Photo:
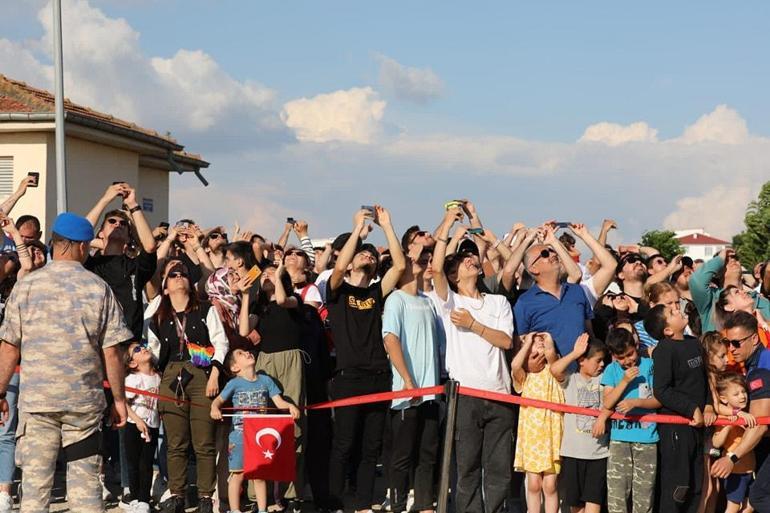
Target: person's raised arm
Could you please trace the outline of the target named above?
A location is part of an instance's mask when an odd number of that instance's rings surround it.
[[[711,292],[710,284],[713,278],[725,265],[727,257],[733,250],[725,249],[718,253],[714,258],[705,262],[697,269],[692,274],[689,279],[689,286],[693,301],[701,315],[707,310],[710,304]]]
[[[668,281],[673,274],[682,268],[682,255],[676,255],[664,269],[648,277],[644,285],[644,289],[648,290],[653,284]]]
[[[454,231],[446,247],[445,251],[445,255],[449,255],[457,252],[457,250],[466,233],[469,228],[464,225],[459,225]]]
[[[514,381],[519,384],[522,384],[526,378],[526,371],[524,370],[524,366],[529,356],[533,343],[535,333],[527,333],[520,337],[522,344],[521,346],[514,356],[511,362],[511,375]]]
[[[281,259],[275,272],[275,284],[274,282],[276,304],[284,308],[297,308],[298,304],[297,298],[293,295],[288,294],[284,287],[282,279],[281,279],[285,272],[285,268],[282,260]]]
[[[351,264],[358,246],[360,234],[363,229],[368,215],[370,215],[368,210],[360,209],[354,216],[354,225],[350,236],[340,252],[331,275],[328,282],[328,286],[332,291],[338,289],[343,283],[348,266]]]
[[[526,252],[538,235],[538,229],[532,228],[520,233],[515,243],[516,247],[514,248],[501,273],[501,282],[505,290],[512,291],[516,273],[523,261]]]
[[[9,215],[11,211],[19,200],[26,194],[27,189],[31,184],[35,183],[37,179],[31,176],[26,176],[20,183],[16,191],[3,202],[0,206],[0,211],[6,215]]]
[[[293,223],[286,222],[284,225],[284,229],[278,239],[277,244],[282,247],[285,248],[288,242],[289,236],[293,228]]]
[[[136,190],[126,184],[125,189],[128,193],[124,202],[128,210],[129,215],[133,222],[140,243],[145,253],[152,253],[156,251],[156,242],[154,238],[152,230],[147,221],[144,215],[141,207],[136,200]]]
[[[603,294],[614,278],[617,265],[617,261],[607,249],[605,246],[595,239],[593,237],[583,224],[572,224],[570,227],[574,234],[583,241],[600,263],[600,267],[593,275],[593,283],[594,291],[598,296]],[[614,227],[614,221],[611,222]]]
[[[607,245],[607,237],[610,230],[617,228],[617,224],[614,220],[610,219],[604,219],[602,225],[599,235],[597,239],[598,243],[603,247]]]
[[[576,340],[572,351],[552,364],[550,368],[551,373],[559,382],[563,382],[566,378],[568,368],[572,363],[585,354],[588,348],[589,342],[589,335],[586,333],[582,333]]]
[[[315,264],[315,253],[313,245],[308,233],[308,222],[303,220],[299,220],[294,223],[293,228],[299,240],[301,250],[307,255],[308,261],[311,266]]]
[[[123,196],[126,192],[126,184],[122,183],[118,183],[109,186],[102,197],[97,202],[93,208],[89,212],[86,217],[93,227],[97,228],[100,216],[110,203],[115,199]]]
[[[567,273],[567,281],[574,284],[579,283],[582,279],[582,272],[567,250],[556,236],[553,224],[548,223],[544,226],[545,232],[544,243],[552,247],[559,257],[560,261]]]
[[[450,209],[446,210],[443,220],[436,232],[434,252],[432,261],[433,279],[434,288],[439,298],[446,302],[448,296],[448,281],[443,269],[446,256],[449,232],[452,226],[458,219],[462,217],[462,211],[458,206]]]
[[[20,268],[17,274],[17,279],[21,278],[33,270],[33,262],[29,248],[16,227],[13,219],[4,215],[2,211],[0,211],[0,226],[8,232],[13,240],[15,245],[19,260]]]
[[[491,250],[496,250],[506,263],[511,258],[512,254],[510,248],[489,229],[485,228],[482,234],[477,237],[486,242]]]
[[[380,226],[386,235],[388,246],[392,261],[392,267],[386,272],[381,281],[381,289],[383,296],[388,295],[397,285],[406,268],[406,260],[398,238],[393,228],[389,212],[378,204],[375,208],[375,215],[374,222]]]

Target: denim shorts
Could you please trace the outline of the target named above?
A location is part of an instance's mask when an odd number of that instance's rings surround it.
[[[731,474],[726,478],[724,480],[724,487],[726,498],[731,502],[741,504],[748,495],[748,491],[749,487],[753,481],[753,477],[752,473],[748,473],[744,474]]]
[[[243,472],[243,431],[239,429],[232,429],[229,434],[228,453],[228,463],[230,472]]]

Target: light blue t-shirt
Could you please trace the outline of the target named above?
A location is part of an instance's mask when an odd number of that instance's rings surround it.
[[[399,338],[407,367],[417,388],[436,386],[439,382],[438,346],[439,340],[438,317],[431,300],[421,291],[415,296],[396,289],[386,300],[383,315],[383,338],[388,332]],[[399,391],[403,389],[404,382],[392,363],[392,391]],[[394,399],[390,408],[399,410],[410,407],[410,399]],[[423,397],[420,402],[435,399],[434,395]]]
[[[270,399],[276,395],[280,395],[280,391],[272,378],[264,374],[258,373],[255,381],[250,381],[240,377],[235,377],[226,384],[220,395],[224,401],[231,400],[234,407],[254,407],[259,406],[259,397],[261,393],[267,393],[267,405],[270,406]],[[233,416],[232,430],[242,430],[243,417],[239,415]]]
[[[656,423],[620,420],[612,419],[611,424],[610,439],[614,441],[641,443],[655,443],[659,440]],[[652,393],[653,387],[653,362],[651,358],[641,357],[639,363],[639,375],[626,386],[620,400],[641,398],[645,399],[653,397]],[[614,361],[604,369],[601,381],[602,386],[616,387],[622,380],[625,371],[618,362]],[[628,413],[636,415],[655,413],[655,410],[636,408]]]

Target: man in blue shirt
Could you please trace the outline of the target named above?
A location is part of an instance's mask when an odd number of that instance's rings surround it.
[[[545,243],[532,245],[525,254],[524,263],[526,271],[533,277],[536,284],[520,296],[514,308],[514,316],[517,333],[522,334],[532,332],[547,332],[551,335],[560,354],[565,355],[570,353],[578,336],[584,332],[592,333],[590,321],[593,317],[591,306],[581,286],[573,283],[562,283],[562,253],[569,259],[567,251],[555,237],[552,230],[546,230]]]

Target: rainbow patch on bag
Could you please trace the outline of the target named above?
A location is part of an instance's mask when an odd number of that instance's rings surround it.
[[[215,352],[214,346],[201,346],[194,343],[188,342],[187,347],[191,363],[196,367],[200,367],[204,368],[210,366]]]

